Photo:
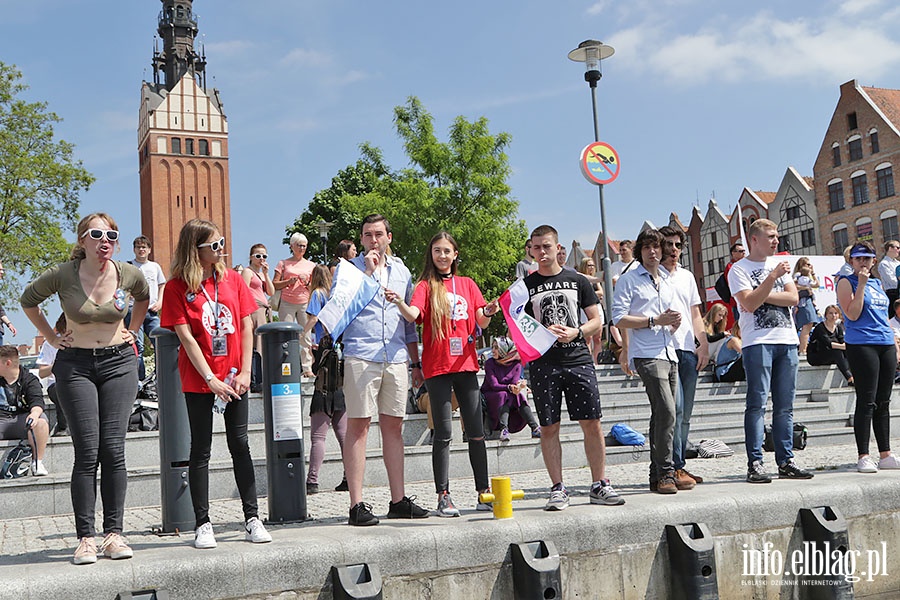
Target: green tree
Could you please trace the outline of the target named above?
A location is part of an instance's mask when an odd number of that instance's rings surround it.
[[[323,254],[322,244],[318,234],[318,222],[322,220],[333,224],[328,234],[328,242],[327,257],[332,258],[335,254],[335,248],[342,239],[349,239],[359,243],[359,223],[366,214],[358,214],[347,198],[365,196],[375,191],[380,178],[388,176],[389,172],[383,161],[380,150],[365,143],[360,146],[362,156],[356,163],[341,170],[332,179],[331,186],[316,193],[305,211],[290,225],[286,227],[283,241],[287,246],[290,236],[295,232],[301,232],[309,238],[309,244],[306,256],[312,260],[320,260]]]
[[[48,111],[46,102],[29,102],[19,97],[28,87],[21,82],[22,74],[13,66],[0,62],[0,257],[6,269],[6,276],[0,283],[0,301],[5,306],[15,305],[25,275],[38,272],[67,257],[69,246],[62,234],[63,229],[72,230],[78,217],[79,193],[88,189],[95,179],[74,156],[74,145],[55,138],[53,126],[62,120],[54,113]]]
[[[402,257],[415,274],[420,273],[429,240],[438,231],[445,230],[451,233],[460,245],[460,272],[476,280],[487,299],[494,298],[508,286],[526,234],[524,222],[518,219],[518,203],[510,197],[510,188],[506,181],[511,171],[505,150],[512,139],[508,133],[491,134],[485,117],[470,121],[459,115],[450,127],[448,143],[439,141],[434,131],[433,119],[417,98],[411,96],[405,105],[394,108],[394,122],[411,164],[407,168],[380,177],[374,190],[366,195],[344,197],[351,212],[358,215],[378,211],[389,217],[394,233],[393,251]]]

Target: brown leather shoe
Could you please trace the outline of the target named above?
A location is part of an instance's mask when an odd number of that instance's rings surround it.
[[[700,476],[691,473],[685,469],[681,470],[689,477],[693,479],[697,485],[703,483],[704,479]]]
[[[658,482],[657,489],[657,493],[662,494],[676,494],[678,490],[675,478],[671,475],[666,475]]]
[[[688,490],[693,489],[696,485],[695,481],[687,472],[681,469],[675,471],[674,478],[676,486],[678,490]]]

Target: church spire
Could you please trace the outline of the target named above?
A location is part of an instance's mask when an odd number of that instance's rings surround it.
[[[178,83],[185,74],[190,74],[204,90],[206,89],[205,70],[206,65],[205,52],[199,54],[195,51],[194,42],[198,32],[198,19],[192,12],[192,0],[161,0],[163,7],[158,16],[158,33],[162,43],[162,50],[155,46],[152,61],[155,84],[163,84],[169,91]],[[164,81],[160,83],[160,72],[164,77]]]

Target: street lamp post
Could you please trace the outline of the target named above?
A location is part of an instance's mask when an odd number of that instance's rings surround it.
[[[323,264],[327,266],[328,262],[328,256],[327,243],[329,231],[334,224],[333,222],[328,222],[321,218],[316,224],[321,242],[322,242]]]
[[[589,84],[591,92],[593,115],[594,141],[600,142],[598,119],[596,90],[598,81],[602,78],[601,65],[602,59],[608,58],[614,54],[614,48],[599,41],[593,40],[587,40],[579,44],[577,48],[568,53],[568,58],[573,61],[585,63],[586,70],[584,76],[585,81]],[[611,262],[609,258],[609,250],[604,199],[604,184],[598,184],[600,213],[601,219],[601,241],[603,249],[602,265],[604,284],[604,299],[607,323],[611,317],[612,307],[612,291]]]

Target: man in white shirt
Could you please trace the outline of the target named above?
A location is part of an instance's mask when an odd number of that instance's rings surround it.
[[[691,480],[702,484],[703,478],[687,471],[684,453],[687,444],[698,376],[698,372],[705,368],[709,360],[709,349],[700,307],[701,301],[694,276],[679,264],[685,239],[684,232],[668,226],[660,227],[660,233],[664,236],[663,255],[660,266],[670,274],[670,281],[675,290],[677,308],[681,313],[681,324],[674,335],[678,362],[679,384],[676,390],[676,412],[673,453],[676,482]]]
[[[898,267],[900,267],[900,260],[897,259],[900,254],[900,242],[893,240],[885,241],[884,248],[884,255],[882,259],[878,264],[879,277],[889,301],[889,305],[893,307],[893,302],[900,297],[900,293],[898,293],[898,280],[896,272]]]
[[[149,286],[150,304],[143,322],[139,324],[131,325],[131,306],[124,320],[126,327],[133,331],[138,348],[139,366],[139,377],[142,382],[146,375],[143,357],[144,345],[144,332],[148,335],[160,324],[159,314],[161,307],[166,278],[159,264],[149,259],[151,248],[150,239],[142,235],[134,239],[133,244],[135,259],[129,263],[140,269]]]
[[[745,441],[748,463],[747,481],[751,483],[771,483],[772,478],[763,471],[762,453],[765,407],[770,388],[772,392],[773,418],[772,433],[779,478],[811,479],[814,474],[797,466],[793,459],[793,403],[795,395],[799,340],[791,310],[798,302],[798,292],[790,276],[790,263],[786,260],[777,261],[772,258],[777,250],[779,238],[775,223],[766,219],[758,219],[751,224],[747,232],[750,249],[749,255],[734,264],[728,275],[729,287],[738,304],[743,347],[742,354],[748,384],[744,419]]]
[[[615,288],[611,319],[619,328],[629,329],[628,360],[638,373],[645,387],[651,406],[650,435],[651,464],[650,469],[650,490],[663,494],[675,494],[680,489],[692,489],[696,483],[692,480],[676,481],[673,457],[673,446],[675,419],[675,400],[678,357],[674,342],[673,332],[678,330],[682,321],[681,313],[672,307],[676,304],[674,289],[665,270],[659,268],[664,238],[656,229],[647,229],[638,236],[634,249],[641,265],[620,278]]]
[[[619,253],[620,259],[612,263],[610,267],[611,278],[614,286],[621,275],[630,270],[637,267],[639,263],[635,260],[633,252],[634,244],[631,240],[623,240],[619,242]]]

